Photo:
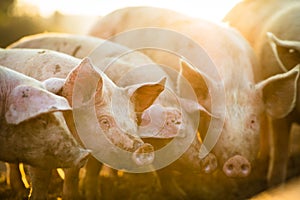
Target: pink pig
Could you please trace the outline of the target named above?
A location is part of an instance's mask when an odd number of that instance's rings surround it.
[[[42,83],[34,79],[4,67],[0,66],[0,73],[1,91],[0,95],[1,99],[0,106],[1,113],[0,120],[0,160],[12,163],[17,163],[21,162],[30,165],[30,170],[32,181],[32,190],[31,199],[45,199],[47,194],[49,181],[50,181],[51,170],[58,167],[79,167],[83,166],[89,154],[89,150],[84,150],[72,136],[65,122],[63,115],[60,111],[67,111],[71,109],[66,99],[48,92],[45,88]],[[20,199],[22,196],[18,196]]]
[[[299,20],[300,14],[300,5],[299,1],[293,0],[267,0],[265,1],[254,0],[250,1],[243,1],[238,4],[224,17],[224,21],[239,30],[250,43],[254,50],[261,65],[254,68],[255,81],[261,81],[273,75],[282,73],[292,69],[300,63],[300,55],[296,43],[300,41],[300,34],[299,36],[300,26]],[[270,187],[282,182],[286,179],[288,156],[288,150],[291,124],[298,121],[299,111],[294,110],[288,115],[271,115],[273,128],[271,156],[268,174],[268,180]],[[298,99],[296,106],[299,107]]]

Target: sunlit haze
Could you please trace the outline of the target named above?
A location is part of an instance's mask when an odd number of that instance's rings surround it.
[[[18,0],[18,5],[30,4],[32,8],[36,8],[42,16],[48,16],[52,14],[56,11],[66,15],[70,14],[96,16],[102,16],[116,9],[129,6],[151,6],[162,7],[172,9],[186,14],[195,17],[201,17],[209,19],[216,21],[220,20],[236,3],[241,0],[192,0],[150,0],[146,1],[140,0]]]

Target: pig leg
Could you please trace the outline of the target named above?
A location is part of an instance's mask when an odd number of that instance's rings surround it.
[[[72,168],[68,168],[64,169],[65,177],[63,187],[63,199],[66,200],[78,199],[80,198],[79,189],[79,174],[80,168],[78,167],[74,167]]]
[[[286,118],[282,118],[284,119],[279,119],[275,120],[275,118],[272,122],[273,128],[273,132],[271,140],[271,144],[272,146],[271,151],[269,168],[268,175],[268,180],[269,186],[274,186],[279,184],[285,181],[286,176],[287,172],[287,168],[289,153],[289,146],[290,128],[290,124],[288,119]]]
[[[25,199],[23,198],[28,197],[29,192],[26,188],[22,180],[22,176],[19,169],[19,165],[17,164],[10,164],[6,163],[7,172],[8,179],[8,183],[11,187],[13,191],[16,195],[16,198],[21,199]]]
[[[102,165],[96,158],[93,157],[89,157],[91,158],[87,161],[86,168],[86,173],[83,182],[83,188],[85,199],[95,200],[100,198],[101,195],[99,183],[99,173],[101,169]]]
[[[30,199],[33,200],[43,200],[47,199],[48,189],[49,184],[52,173],[52,169],[43,169],[30,166],[29,167],[29,171],[31,179],[32,186],[32,190],[30,195]]]

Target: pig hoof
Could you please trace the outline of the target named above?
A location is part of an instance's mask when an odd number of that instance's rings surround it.
[[[151,164],[153,162],[154,158],[154,149],[152,145],[146,143],[141,146],[134,152],[132,157],[135,163],[140,166],[145,165]]]
[[[239,155],[237,155],[230,158],[230,159],[226,161],[223,167],[223,172],[229,177],[246,177],[250,174],[251,170],[251,165],[249,161],[245,158]]]
[[[206,157],[201,160],[201,168],[203,172],[208,174],[214,172],[216,169],[218,165],[217,159],[215,155],[211,153],[209,153]]]

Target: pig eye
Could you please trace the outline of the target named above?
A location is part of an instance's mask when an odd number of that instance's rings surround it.
[[[296,51],[293,49],[289,49],[289,53],[294,53]]]
[[[105,116],[104,116],[100,118],[99,123],[100,123],[100,127],[104,130],[108,130],[111,126],[111,124],[109,118]]]
[[[249,84],[250,89],[255,89],[255,84]]]
[[[249,128],[251,129],[255,129],[255,130],[259,129],[259,125],[258,120],[256,115],[251,115],[249,121]]]

